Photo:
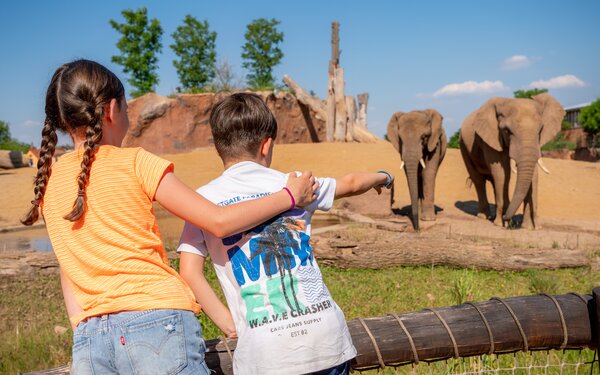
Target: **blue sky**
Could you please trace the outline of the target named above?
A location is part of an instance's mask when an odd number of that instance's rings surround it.
[[[492,96],[512,96],[513,90],[545,86],[566,107],[600,98],[600,1],[594,1],[390,1],[202,1],[124,1],[99,2],[77,1],[3,1],[0,7],[4,19],[0,23],[0,119],[9,122],[12,135],[21,141],[39,143],[43,119],[44,95],[52,73],[62,63],[78,58],[93,59],[109,67],[126,83],[126,77],[119,66],[111,63],[111,56],[119,53],[115,46],[119,36],[109,25],[109,18],[122,22],[121,10],[146,6],[150,17],[159,19],[163,28],[163,50],[159,57],[159,84],[156,91],[164,96],[172,93],[179,84],[172,61],[175,57],[169,46],[172,42],[171,35],[187,14],[209,22],[211,29],[217,32],[217,55],[232,64],[239,79],[243,78],[241,53],[246,25],[257,17],[275,18],[281,21],[280,30],[284,32],[283,61],[274,71],[279,80],[286,73],[307,90],[312,90],[323,99],[326,93],[331,23],[334,19],[340,22],[341,65],[345,70],[347,95],[370,93],[368,115],[369,129],[381,137],[393,112],[435,107],[444,117],[444,126],[449,136],[457,130],[465,117]]]

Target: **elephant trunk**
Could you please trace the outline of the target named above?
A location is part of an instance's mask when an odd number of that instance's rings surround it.
[[[402,159],[405,160],[405,170],[407,178],[408,184],[411,203],[411,218],[413,226],[415,230],[419,230],[419,191],[418,174],[419,162],[420,156],[415,155]]]
[[[535,171],[537,159],[532,161],[523,161],[517,162],[517,180],[513,196],[507,209],[503,216],[503,220],[510,220],[518,208],[523,202],[525,198],[532,188],[532,178]]]

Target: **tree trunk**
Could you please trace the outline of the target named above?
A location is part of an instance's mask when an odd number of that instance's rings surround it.
[[[326,142],[333,142],[334,138],[335,124],[336,119],[335,98],[334,84],[335,80],[335,68],[332,61],[330,62],[328,83],[328,91],[326,105]]]
[[[600,300],[600,288],[595,288],[592,295],[566,294],[553,296],[547,295],[536,295],[504,298],[453,306],[385,316],[355,319],[348,321],[348,329],[358,355],[352,361],[352,370],[365,370],[405,364],[495,353],[499,354],[523,351],[597,348],[598,327],[600,312],[597,305]],[[214,374],[233,374],[232,361],[237,341],[224,339],[206,340],[205,360],[208,367]],[[69,374],[69,365],[59,368],[32,372],[24,375],[59,374]]]
[[[332,27],[331,50],[331,60],[330,60],[333,65],[336,69],[339,65],[340,54],[339,45],[339,22],[335,21],[333,22],[332,23]]]
[[[335,140],[336,114],[336,95],[335,91],[336,87],[335,80],[336,70],[339,65],[339,58],[340,54],[339,47],[339,23],[335,20],[332,24],[331,45],[331,58],[329,63],[328,78],[328,85],[327,106],[326,113],[327,111],[326,122],[326,141],[331,142]]]
[[[323,108],[323,104],[321,100],[317,97],[313,96],[309,94],[296,83],[292,78],[287,75],[284,75],[283,80],[284,84],[289,87],[292,91],[297,100],[306,105],[314,111],[317,118],[323,121],[325,121],[327,117],[326,113]]]
[[[355,130],[357,116],[356,111],[356,102],[353,96],[346,96],[345,98],[347,113],[347,121],[346,138],[346,142],[354,142],[354,128]]]
[[[340,67],[335,68],[334,83],[335,105],[335,123],[334,140],[337,142],[344,142],[346,139],[347,117],[347,113],[344,89],[345,82],[344,79],[344,70]]]
[[[367,110],[369,95],[368,93],[363,93],[358,95],[358,105],[359,107],[358,112],[357,127],[360,127],[364,129],[367,129]]]

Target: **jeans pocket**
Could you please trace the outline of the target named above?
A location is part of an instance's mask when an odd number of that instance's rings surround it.
[[[178,374],[187,364],[184,332],[182,318],[180,313],[174,313],[149,321],[130,325],[124,330],[122,343],[125,345],[133,370],[134,374]]]
[[[75,335],[73,340],[74,340],[72,351],[72,365],[71,374],[76,375],[84,375],[93,374],[91,352],[91,341],[90,337],[84,336]]]

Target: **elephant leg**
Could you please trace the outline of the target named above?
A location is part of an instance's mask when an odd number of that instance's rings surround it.
[[[532,185],[524,201],[523,220],[522,226],[523,228],[532,230],[537,229],[541,229],[541,227],[537,221],[537,197],[538,199],[537,185],[539,176],[537,168],[533,174]]]
[[[510,176],[510,167],[507,168],[505,165],[498,160],[490,164],[491,169],[495,199],[496,207],[496,214],[492,221],[499,226],[504,226],[506,224],[502,218],[504,212],[505,212],[508,205],[508,188]]]
[[[485,185],[486,181],[485,177],[479,172],[471,160],[468,151],[467,152],[462,144],[460,148],[467,171],[469,175],[469,178],[475,187],[477,195],[478,203],[478,210],[477,217],[485,219],[489,219],[489,203],[488,203]]]
[[[423,198],[421,210],[421,219],[425,221],[435,221],[435,181],[439,164],[439,155],[436,155],[427,162],[425,170],[423,172]]]

